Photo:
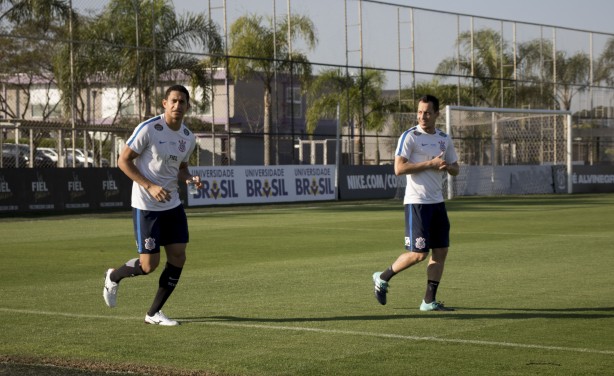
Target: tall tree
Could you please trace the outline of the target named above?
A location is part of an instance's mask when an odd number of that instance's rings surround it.
[[[0,20],[6,31],[0,39],[0,48],[3,52],[0,56],[0,75],[4,78],[5,82],[17,88],[24,99],[20,103],[19,108],[12,107],[5,96],[5,92],[0,92],[0,107],[7,118],[24,118],[29,108],[31,97],[31,89],[35,82],[47,82],[46,89],[47,100],[43,103],[37,103],[41,108],[41,116],[45,119],[58,110],[59,103],[56,97],[50,93],[55,84],[52,61],[54,52],[59,45],[58,40],[66,39],[65,28],[71,11],[68,0],[0,0]]]
[[[597,61],[597,67],[595,70],[595,76],[594,78],[595,82],[601,82],[605,83],[610,86],[614,85],[614,37],[608,39],[604,48],[602,52]]]
[[[365,69],[360,74],[348,75],[340,69],[324,70],[310,85],[308,93],[308,108],[306,116],[308,133],[313,134],[319,120],[325,118],[334,118],[339,105],[339,121],[343,124],[353,125],[355,130],[354,139],[354,164],[359,165],[364,163],[364,145],[363,134],[365,130],[381,131],[385,121],[385,114],[391,107],[384,99],[382,93],[385,82],[385,76],[382,71],[371,69]],[[376,150],[376,160],[379,155],[379,150]]]
[[[16,24],[28,21],[36,21],[41,28],[46,29],[59,19],[67,19],[70,12],[71,12],[70,5],[68,0],[0,0],[0,20],[7,19]]]
[[[140,105],[139,110],[146,117],[152,116],[152,108],[160,104],[154,103],[156,83],[159,77],[175,72],[182,72],[190,78],[194,87],[206,88],[209,84],[209,74],[207,68],[196,55],[182,51],[217,54],[222,48],[221,37],[216,26],[203,15],[188,14],[180,17],[176,15],[171,0],[111,0],[99,15],[95,16],[87,26],[79,30],[79,40],[84,41],[77,44],[75,53],[82,58],[75,59],[79,65],[72,70],[78,75],[81,85],[98,75],[120,87],[130,88],[136,98],[131,98]],[[68,52],[67,48],[59,57],[57,67],[61,72],[65,89],[69,72],[60,62],[66,59]],[[207,90],[203,90],[202,103],[207,103]]]
[[[556,88],[557,98],[561,104],[564,110],[570,110],[573,97],[578,93],[586,91],[590,84],[590,59],[587,53],[578,52],[568,57],[565,51],[556,51]]]
[[[527,95],[532,95],[532,100],[539,107],[541,98],[546,102],[543,107],[551,107],[546,104],[556,102],[555,107],[567,110],[571,109],[572,99],[577,93],[585,91],[589,87],[590,75],[590,58],[587,53],[579,52],[569,56],[563,51],[554,51],[551,41],[542,39],[535,39],[519,45],[519,58],[522,62],[521,67],[521,78],[525,81],[534,81],[533,88]]]
[[[239,18],[231,25],[229,47],[229,68],[231,75],[235,78],[256,77],[261,80],[264,86],[264,115],[263,120],[264,164],[268,166],[271,162],[271,139],[272,119],[271,114],[273,85],[276,73],[283,73],[291,75],[297,74],[301,82],[307,82],[311,75],[311,66],[306,55],[295,48],[291,48],[297,40],[302,40],[310,50],[316,47],[317,40],[315,26],[311,20],[305,16],[293,15],[280,21],[256,15],[247,15]]]
[[[475,83],[473,88],[476,99],[472,105],[484,105],[492,107],[528,105],[532,107],[552,107],[569,109],[574,95],[585,90],[589,82],[588,76],[591,59],[584,53],[580,52],[569,56],[563,51],[554,52],[551,41],[540,39],[532,40],[518,45],[516,58],[499,33],[490,29],[484,29],[473,33],[467,32],[461,33],[456,42],[460,47],[462,52],[459,58],[446,58],[438,66],[436,72],[442,74],[456,74],[471,77]]]
[[[60,109],[59,98],[52,94],[56,84],[53,74],[53,53],[59,44],[55,41],[62,36],[61,27],[50,27],[46,30],[41,29],[37,22],[25,21],[14,26],[9,37],[0,37],[0,48],[3,52],[0,56],[0,76],[7,87],[12,87],[19,91],[21,101],[8,101],[7,91],[0,91],[0,110],[5,118],[26,118],[29,110],[32,98],[32,90],[36,85],[40,91],[43,81],[46,90],[44,95],[38,95],[36,106],[41,106],[40,116],[45,119]]]
[[[469,76],[473,78],[474,105],[485,105],[489,107],[501,107],[502,95],[504,104],[511,102],[513,92],[501,90],[501,83],[508,84],[513,76],[513,57],[508,50],[508,46],[499,33],[491,29],[484,29],[473,33],[469,32],[464,32],[459,35],[456,42],[462,52],[458,59],[454,57],[447,58],[441,61],[436,69],[436,73]]]

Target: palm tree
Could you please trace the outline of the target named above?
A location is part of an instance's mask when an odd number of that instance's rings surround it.
[[[67,19],[71,10],[68,0],[0,0],[0,21],[4,19],[8,19],[16,24],[20,24],[25,21],[36,21],[42,29],[46,29],[58,19]]]
[[[509,106],[517,107],[521,102],[537,107],[548,107],[554,102],[556,107],[561,107],[567,110],[571,107],[571,101],[575,94],[587,89],[590,63],[588,55],[580,52],[568,57],[564,51],[557,51],[554,55],[552,43],[548,40],[538,39],[519,44],[515,68],[513,64],[514,57],[505,41],[501,39],[500,34],[490,29],[485,29],[474,33],[466,32],[460,34],[456,43],[462,47],[463,53],[459,60],[452,58],[443,59],[435,72],[442,74],[458,74],[470,76],[476,81],[475,90],[478,101],[474,105],[484,104],[490,107]],[[501,92],[503,86],[514,86],[514,90],[505,90]]]
[[[590,68],[590,58],[587,53],[579,52],[567,57],[565,52],[561,51],[557,51],[556,56],[556,88],[557,98],[560,102],[564,110],[570,111],[573,97],[578,93],[585,91],[590,85],[590,80],[589,76]]]
[[[270,137],[272,126],[272,119],[271,114],[273,85],[276,73],[298,74],[302,82],[307,82],[311,74],[311,66],[306,55],[299,51],[290,48],[294,42],[300,38],[304,41],[309,49],[314,49],[317,42],[315,27],[312,21],[305,16],[293,15],[280,21],[255,15],[239,17],[231,26],[230,31],[229,53],[231,57],[228,63],[230,74],[237,79],[247,77],[256,77],[261,80],[264,86],[264,110],[263,129],[264,165],[269,165],[271,161],[271,148]]]
[[[595,70],[595,82],[604,82],[609,85],[614,85],[614,37],[611,38],[609,38],[601,54],[598,59],[597,63],[597,67]]]
[[[186,54],[178,51],[191,51],[217,54],[221,50],[222,42],[217,27],[203,16],[190,14],[178,18],[170,1],[166,0],[111,0],[100,14],[91,20],[87,26],[79,30],[80,40],[87,41],[77,45],[75,53],[83,58],[74,59],[80,64],[73,69],[83,86],[87,79],[99,75],[114,82],[119,87],[135,88],[135,95],[139,95],[139,113],[143,111],[143,117],[152,116],[152,107],[160,104],[154,103],[157,78],[174,72],[181,72],[191,78],[194,87],[206,88],[209,84],[209,74],[206,65],[198,58],[192,54]],[[208,103],[207,90],[203,90],[202,103]],[[67,71],[57,64],[66,83]],[[67,50],[59,59],[66,59]]]
[[[21,105],[21,114],[14,111],[8,103],[4,93],[0,93],[0,101],[6,116],[23,118],[30,102],[30,89],[34,82],[42,79],[49,80],[48,89],[53,86],[54,79],[52,74],[53,68],[52,63],[54,51],[58,48],[58,41],[66,39],[65,27],[71,13],[70,5],[68,0],[0,0],[0,20],[7,26],[8,34],[0,38],[3,52],[0,56],[0,73],[18,79],[20,89],[26,97]],[[45,118],[55,111],[58,104],[48,101],[44,105],[42,117]],[[76,15],[72,13],[76,20]]]
[[[322,72],[309,87],[308,106],[306,117],[308,134],[313,134],[319,120],[326,118],[334,118],[338,104],[339,106],[339,121],[343,124],[353,124],[356,130],[354,137],[354,164],[359,165],[364,162],[363,149],[363,136],[364,130],[372,130],[379,134],[385,123],[385,113],[390,110],[391,104],[384,100],[382,93],[385,82],[385,76],[382,71],[371,69],[366,69],[358,75],[348,75],[339,69],[330,69]],[[377,149],[376,163],[380,152]]]
[[[550,40],[536,39],[523,44],[519,47],[519,55],[522,59],[523,80],[530,80],[535,82],[533,89],[540,87],[540,91],[532,90],[533,101],[539,105],[539,98],[543,98],[544,107],[548,107],[547,103],[555,102],[555,107],[569,110],[574,96],[578,93],[586,90],[589,86],[590,58],[586,53],[578,52],[568,57],[565,51],[556,51],[554,60],[552,59],[553,53],[553,47]]]
[[[513,56],[509,53],[507,45],[499,33],[491,29],[484,29],[473,33],[469,32],[464,32],[459,35],[456,43],[461,47],[462,53],[458,60],[453,57],[442,60],[436,69],[437,74],[453,74],[472,77],[474,81],[474,106],[483,104],[489,107],[500,107],[503,98],[503,103],[511,103],[513,92],[501,90],[501,79],[505,83],[511,80],[513,72]]]
[[[18,86],[22,100],[15,102],[7,100],[7,91],[0,91],[0,107],[6,118],[26,118],[29,110],[33,87],[43,81],[49,82],[46,86],[47,94],[54,87],[55,81],[52,62],[54,52],[58,46],[57,40],[63,37],[61,26],[51,26],[44,32],[37,23],[32,21],[25,21],[14,26],[11,31],[12,35],[28,36],[24,38],[0,37],[0,48],[4,51],[0,56],[0,77],[10,77],[13,85]],[[50,95],[46,95],[46,103],[36,103],[43,106],[41,117],[46,119],[59,108],[59,104],[51,99]]]

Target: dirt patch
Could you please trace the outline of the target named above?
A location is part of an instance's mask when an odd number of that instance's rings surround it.
[[[179,370],[163,367],[145,366],[126,364],[115,364],[51,358],[21,357],[0,355],[0,376],[110,376],[167,376],[171,375],[176,376],[224,376],[220,374],[203,371],[193,371]]]

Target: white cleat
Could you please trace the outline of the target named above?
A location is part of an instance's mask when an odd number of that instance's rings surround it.
[[[145,323],[156,325],[167,326],[175,326],[179,325],[179,321],[172,320],[165,316],[163,312],[161,310],[152,316],[148,316],[150,315],[146,314],[145,319]]]
[[[116,306],[117,292],[119,284],[110,280],[110,275],[115,269],[108,269],[105,275],[105,279],[103,291],[103,296],[106,303],[108,307],[112,308]]]

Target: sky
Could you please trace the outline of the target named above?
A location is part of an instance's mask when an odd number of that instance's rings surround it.
[[[347,11],[344,0],[226,0],[227,22],[229,26],[237,17],[247,14],[272,15],[274,7],[278,17],[285,16],[289,4],[293,14],[306,15],[314,21],[318,34],[318,45],[315,51],[303,51],[299,41],[296,48],[307,55],[312,63],[358,66],[374,66],[379,68],[431,72],[440,61],[454,56],[457,30],[470,30],[472,15],[475,29],[490,28],[503,34],[506,40],[512,41],[516,32],[518,43],[539,38],[556,39],[557,50],[566,50],[570,55],[579,52],[590,53],[590,33],[558,29],[567,28],[597,32],[592,42],[593,53],[597,56],[610,36],[601,33],[614,33],[614,0],[444,0],[435,1],[419,0],[381,0],[374,2],[362,1],[362,22],[358,22],[358,0],[347,0]],[[219,24],[223,24],[222,0],[173,0],[177,12],[207,12],[210,3],[212,18]],[[413,8],[415,46],[411,49],[409,20],[412,16],[408,7]],[[488,18],[519,22],[515,29],[512,22],[503,23]],[[402,6],[384,6],[378,3],[398,4]],[[425,10],[436,10],[450,13],[435,13]],[[549,25],[544,28],[529,24]],[[451,13],[461,13],[460,18]],[[415,51],[411,58],[408,51]],[[348,38],[346,43],[346,22]]]
[[[610,0],[478,0],[446,0],[432,1],[422,0],[400,1],[391,1],[390,3],[410,5],[416,7],[494,18],[542,24],[609,33],[614,33],[614,1]]]
[[[610,0],[459,0],[379,0],[383,3],[397,4],[420,8],[436,10],[485,17],[534,23],[608,33],[614,33],[614,1]],[[318,14],[326,13],[327,4],[334,3],[343,3],[345,0],[290,0],[291,8],[299,9],[307,7],[313,10]],[[182,11],[190,10],[194,12],[206,10],[210,2],[203,0],[173,0],[176,9]],[[227,7],[238,9],[242,7],[239,3],[247,3],[258,4],[258,8],[271,11],[273,0],[227,0]],[[282,12],[286,9],[287,0],[276,0],[276,8]],[[220,6],[223,0],[209,0],[213,7]],[[348,0],[349,7],[353,6],[356,0]]]

